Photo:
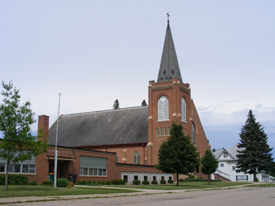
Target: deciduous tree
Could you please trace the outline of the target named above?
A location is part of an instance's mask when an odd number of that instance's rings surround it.
[[[141,106],[147,106],[147,104],[145,100],[146,99],[144,99],[141,104]]]
[[[2,103],[0,105],[0,131],[2,131],[4,136],[0,143],[0,157],[6,161],[6,167],[5,190],[9,189],[8,188],[8,166],[10,163],[14,163],[23,161],[28,160],[35,156],[47,151],[48,144],[46,140],[43,141],[36,137],[33,137],[30,132],[30,125],[34,123],[35,121],[33,117],[34,115],[30,107],[31,105],[29,101],[25,102],[24,104],[20,105],[20,99],[19,90],[13,87],[12,83],[6,84],[2,81],[2,88],[3,86],[2,94],[4,98]],[[40,130],[39,137],[43,135]]]
[[[119,109],[119,102],[117,98],[114,102],[113,107],[113,109]]]
[[[242,172],[246,173],[253,174],[254,180],[256,182],[256,176],[257,172],[263,171],[267,172],[271,171],[272,167],[273,158],[271,152],[273,148],[270,148],[267,142],[268,138],[264,131],[263,126],[258,122],[256,122],[256,119],[251,110],[248,112],[248,117],[244,125],[241,130],[240,137],[240,142],[238,145],[239,150],[237,156],[238,159],[236,167],[236,172]]]
[[[215,172],[218,167],[218,162],[215,157],[210,150],[206,150],[205,153],[204,157],[201,160],[201,165],[202,165],[201,169],[202,173],[208,175],[208,184],[210,184],[210,175]]]
[[[190,137],[184,135],[182,125],[173,123],[171,130],[171,134],[167,141],[163,142],[158,152],[158,163],[155,167],[165,173],[177,173],[177,185],[179,185],[179,174],[186,174],[194,172],[195,168],[199,165],[199,154],[196,149],[194,145],[190,141]]]

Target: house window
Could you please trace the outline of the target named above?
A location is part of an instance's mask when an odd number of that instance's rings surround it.
[[[138,176],[134,176],[134,180],[138,180]]]
[[[220,167],[224,167],[224,164],[222,163],[221,162]]]
[[[192,125],[192,143],[195,144],[195,126],[193,122]]]
[[[158,121],[162,121],[169,120],[169,102],[167,98],[168,97],[162,96],[161,96],[158,101]]]
[[[235,166],[232,166],[232,171],[235,171]]]
[[[168,135],[170,135],[170,127],[168,127]]]
[[[90,157],[86,156],[80,156],[80,162],[79,175],[96,176],[107,176],[107,158]]]
[[[184,98],[182,96],[181,101],[181,121],[186,122],[186,102]]]
[[[138,152],[136,151],[133,155],[133,164],[140,164],[140,156]]]
[[[160,136],[162,136],[162,128],[160,128]]]
[[[164,127],[164,135],[166,135],[166,127]]]
[[[129,176],[125,175],[124,174],[123,179],[125,182],[126,183],[128,183],[128,177]]]
[[[172,180],[172,176],[169,176],[169,180]]]
[[[161,180],[164,180],[164,176],[161,176]]]
[[[156,176],[155,176],[153,176],[153,180],[155,180],[156,182],[157,178]]]
[[[159,135],[158,128],[156,128],[156,136],[158,136]]]
[[[147,176],[146,176],[144,176],[144,180],[146,180],[147,182],[148,178]]]
[[[9,164],[8,167],[8,172],[13,173],[35,173],[36,164],[35,166],[36,160],[35,156],[33,156],[30,160],[22,161],[24,162],[19,162],[15,164]],[[6,161],[0,158],[0,172],[6,172]]]
[[[225,151],[224,150],[223,157],[226,158],[228,157],[228,153]]]
[[[5,172],[5,165],[7,164],[3,163],[0,163],[0,172]]]

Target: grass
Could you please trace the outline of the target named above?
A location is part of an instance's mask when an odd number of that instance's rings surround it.
[[[180,190],[187,189],[185,190],[194,189],[198,189],[213,188],[217,188],[234,186],[250,184],[252,183],[242,182],[211,182],[209,186],[208,182],[180,182],[178,187],[175,183],[173,184],[169,184],[161,185],[163,184],[153,185],[112,185],[111,187],[129,188],[136,189],[144,189],[163,190]]]
[[[9,185],[8,187],[8,191],[4,191],[5,186],[0,185],[0,198],[16,197],[37,196],[53,196],[70,195],[74,195],[95,194],[100,194],[121,193],[125,193],[138,192],[136,191],[124,189],[102,188],[84,187],[62,188],[55,188],[52,186],[38,186],[28,185],[24,186],[20,185]]]
[[[273,183],[262,183],[262,184],[248,185],[245,187],[275,187],[275,184]]]

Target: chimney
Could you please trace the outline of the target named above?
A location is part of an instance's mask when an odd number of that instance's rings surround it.
[[[42,129],[44,136],[43,135],[42,140],[47,139],[48,139],[49,122],[49,116],[45,115],[40,115],[38,118],[38,132],[41,128]]]

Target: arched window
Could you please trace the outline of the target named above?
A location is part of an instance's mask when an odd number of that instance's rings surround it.
[[[186,102],[184,98],[182,96],[181,101],[181,121],[186,122]]]
[[[192,123],[192,143],[195,144],[195,132],[196,134],[195,129],[196,131],[194,123]]]
[[[161,96],[158,101],[158,121],[162,121],[169,120],[169,102],[167,98],[168,97],[162,96]]]
[[[133,164],[140,164],[140,156],[138,152],[136,151],[133,155]]]

